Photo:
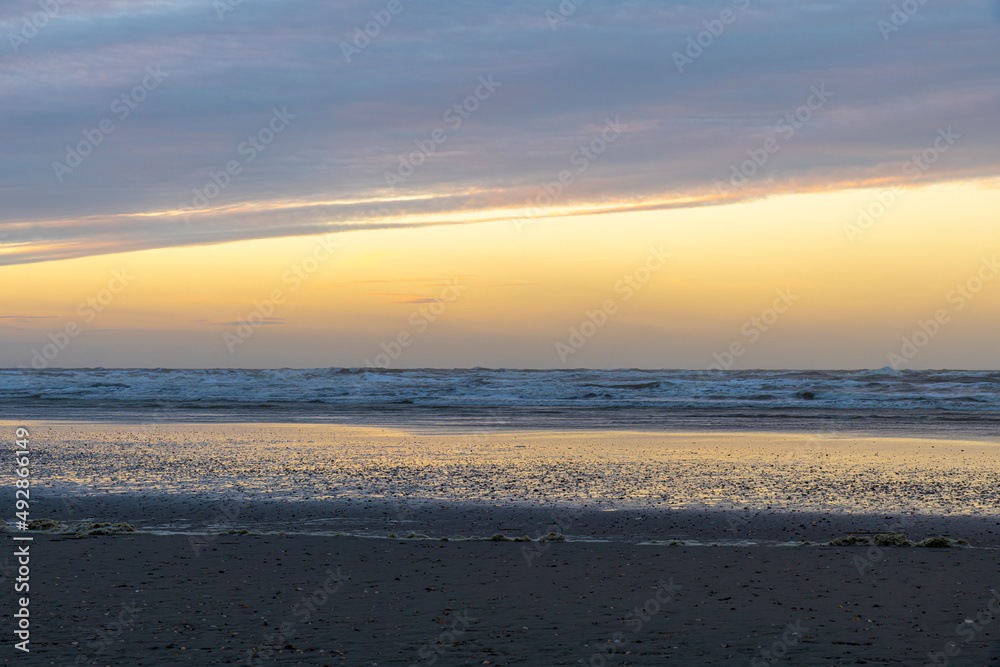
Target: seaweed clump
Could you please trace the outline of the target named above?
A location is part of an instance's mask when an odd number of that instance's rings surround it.
[[[837,538],[829,542],[827,546],[846,546],[873,545],[879,547],[911,547],[944,548],[969,547],[968,540],[943,537],[929,537],[917,542],[910,540],[903,534],[895,532],[890,533],[879,534],[872,537],[851,535]]]
[[[944,548],[965,547],[969,546],[968,541],[963,539],[956,539],[940,536],[938,537],[928,537],[914,545],[918,547],[937,548]]]
[[[876,546],[883,547],[905,547],[912,546],[914,543],[903,534],[896,532],[874,535],[873,542]]]
[[[69,526],[69,532],[75,533],[79,536],[101,536],[135,532],[135,526],[125,523],[118,523],[114,524],[107,522],[101,522],[93,523],[83,522]]]
[[[537,541],[542,542],[566,542],[566,537],[559,533],[551,532],[546,535],[540,536]]]

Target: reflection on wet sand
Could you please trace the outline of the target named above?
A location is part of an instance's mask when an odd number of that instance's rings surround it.
[[[997,443],[843,435],[604,432],[413,430],[316,425],[202,424],[178,425],[50,424],[32,425],[37,441],[47,443],[38,457],[38,484],[52,488],[106,494],[137,492],[262,499],[313,500],[355,498],[430,499],[539,506],[561,504],[614,508],[654,509],[710,507],[862,513],[911,511],[942,515],[997,514],[1000,501],[995,472],[1000,468],[1000,447]]]

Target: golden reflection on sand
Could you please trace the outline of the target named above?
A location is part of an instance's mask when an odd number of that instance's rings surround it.
[[[736,433],[656,433],[604,431],[474,431],[454,429],[415,430],[329,425],[243,424],[130,425],[82,423],[28,424],[43,453],[35,484],[57,488],[78,484],[101,493],[152,492],[210,495],[249,494],[256,497],[295,500],[380,497],[427,498],[496,503],[579,503],[591,506],[660,508],[739,507],[867,513],[913,511],[942,514],[1000,514],[996,478],[1000,463],[999,443],[839,434]]]

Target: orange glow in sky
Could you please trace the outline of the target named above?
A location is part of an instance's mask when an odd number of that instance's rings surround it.
[[[902,341],[943,308],[950,316],[919,361],[919,367],[987,367],[1000,309],[1000,280],[991,283],[988,268],[1000,244],[995,212],[1000,209],[1000,190],[994,180],[899,190],[891,198],[881,189],[781,196],[745,203],[690,209],[535,219],[519,228],[511,221],[354,232],[156,250],[0,267],[6,286],[3,366],[30,365],[34,354],[71,324],[80,327],[59,361],[64,366],[293,367],[388,365],[395,367],[456,366],[705,368],[740,342],[732,367],[881,367]],[[775,321],[754,323],[785,291],[793,299]],[[568,340],[587,320],[588,346],[576,351]],[[670,255],[652,271],[647,264],[651,253]],[[610,299],[614,313],[599,313]],[[560,342],[573,350],[560,356]]]

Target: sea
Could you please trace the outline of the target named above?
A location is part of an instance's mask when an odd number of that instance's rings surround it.
[[[207,422],[465,425],[543,428],[632,428],[666,430],[843,431],[932,435],[994,436],[1000,426],[1000,371],[932,370],[757,370],[731,371],[618,369],[612,370],[429,369],[320,368],[308,369],[88,369],[0,370],[0,418],[166,422]]]

